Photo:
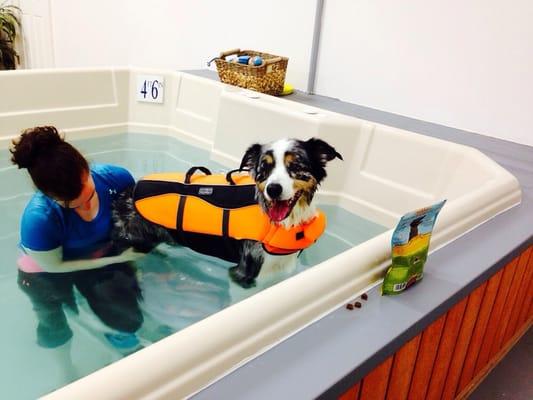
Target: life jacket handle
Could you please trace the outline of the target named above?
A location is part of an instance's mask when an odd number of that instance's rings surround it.
[[[208,168],[201,166],[193,166],[187,171],[185,176],[184,183],[189,184],[191,183],[191,178],[194,173],[198,170],[199,170],[205,174],[207,175],[211,175],[212,174],[210,170]]]
[[[230,184],[231,185],[236,185],[235,181],[233,179],[232,174],[238,172],[246,171],[247,172],[250,170],[246,168],[238,168],[236,169],[235,169],[228,171],[226,175],[226,179]]]

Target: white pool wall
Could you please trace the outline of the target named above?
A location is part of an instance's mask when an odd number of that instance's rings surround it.
[[[128,132],[168,135],[211,151],[212,158],[234,168],[249,145],[285,137],[305,139],[314,136],[329,141],[343,156],[345,161],[333,160],[328,167],[328,176],[320,190],[320,201],[340,205],[361,216],[391,228],[402,214],[447,198],[448,202],[439,216],[432,242],[432,251],[521,201],[521,192],[517,180],[503,168],[475,149],[304,105],[287,100],[247,91],[186,73],[128,68],[102,68],[77,70],[10,71],[0,73],[0,146],[4,146],[24,128],[47,124],[55,125],[73,139]],[[390,256],[391,229],[385,233],[205,319],[149,347],[53,393],[49,398],[176,398],[189,395],[243,362],[321,317],[382,277]],[[162,105],[136,101],[136,87],[139,74],[165,77],[165,100]]]

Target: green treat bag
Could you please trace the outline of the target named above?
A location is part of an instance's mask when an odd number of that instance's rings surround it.
[[[390,295],[400,293],[423,278],[423,267],[426,261],[432,232],[436,219],[446,200],[443,201],[434,205],[412,212],[405,214],[400,220],[393,234],[391,243],[392,247],[392,263],[387,272],[382,287],[382,295]]]

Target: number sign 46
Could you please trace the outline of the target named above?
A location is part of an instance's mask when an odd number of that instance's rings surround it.
[[[138,75],[137,80],[137,87],[136,94],[137,101],[157,103],[163,103],[164,99],[164,76],[146,75]]]

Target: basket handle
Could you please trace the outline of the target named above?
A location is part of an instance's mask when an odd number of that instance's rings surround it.
[[[220,53],[220,58],[223,58],[227,56],[232,54],[239,53],[241,50],[238,48],[234,48],[236,49],[233,49],[226,51]]]
[[[282,60],[282,57],[273,57],[275,58],[267,59],[265,61],[265,65],[273,64],[274,63],[278,62]]]

